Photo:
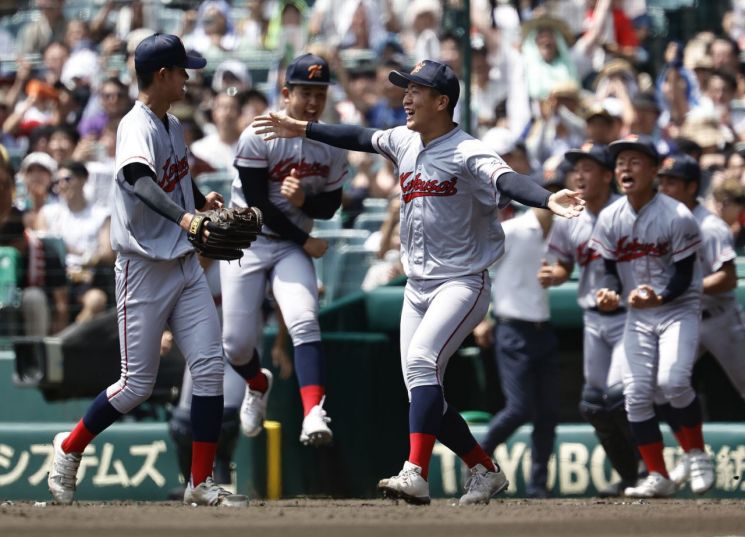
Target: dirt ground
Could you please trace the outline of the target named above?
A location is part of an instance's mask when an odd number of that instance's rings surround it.
[[[253,501],[248,508],[196,508],[173,503],[78,503],[68,507],[21,502],[0,504],[0,533],[3,537],[20,536],[89,537],[126,535],[130,537],[199,535],[201,530],[217,537],[237,535],[244,537],[292,537],[297,536],[352,537],[412,535],[425,537],[528,536],[606,536],[745,537],[745,501],[725,500],[683,500],[615,501],[588,499],[566,500],[493,500],[490,505],[461,508],[453,505],[451,500],[438,500],[428,507],[414,507],[385,500],[333,500],[300,499],[276,501]]]

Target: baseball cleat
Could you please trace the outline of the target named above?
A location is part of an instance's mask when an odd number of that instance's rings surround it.
[[[78,468],[82,458],[82,454],[78,453],[65,453],[62,448],[62,444],[70,433],[68,432],[61,432],[54,436],[53,443],[54,455],[51,468],[48,477],[48,488],[54,499],[58,503],[64,505],[68,505],[72,503],[76,487],[76,477]]]
[[[701,450],[691,450],[688,454],[690,462],[690,486],[693,493],[702,494],[708,491],[714,485],[715,477],[714,467],[711,455]]]
[[[465,484],[465,494],[459,499],[459,505],[484,504],[488,504],[491,497],[507,489],[509,485],[508,481],[498,465],[496,465],[496,471],[490,471],[480,464],[476,464],[470,471],[470,476]]]
[[[380,480],[378,484],[378,489],[382,494],[384,498],[397,499],[402,499],[408,503],[416,505],[427,505],[431,502],[428,483],[421,475],[421,468],[407,460],[398,475],[388,478]]]
[[[331,443],[334,435],[328,425],[331,420],[327,415],[323,407],[325,396],[318,405],[315,405],[305,417],[302,424],[302,428],[299,440],[302,444],[317,447]]]
[[[189,505],[193,504],[205,506],[217,506],[240,507],[248,506],[248,497],[244,495],[235,494],[215,484],[212,477],[208,476],[205,481],[194,487],[190,479],[184,494],[183,503]]]
[[[268,399],[273,383],[273,375],[268,369],[262,368],[261,371],[266,377],[267,381],[267,388],[265,392],[251,390],[247,384],[246,391],[241,407],[240,414],[241,430],[244,435],[248,437],[254,437],[260,434],[263,428],[263,423],[265,419]]]
[[[690,476],[690,458],[687,453],[683,453],[675,467],[669,472],[670,479],[679,487],[683,486]]]
[[[624,492],[624,496],[635,498],[661,498],[673,496],[676,492],[677,488],[673,482],[669,479],[656,472],[651,472],[648,476],[639,481],[636,486],[626,488]]]

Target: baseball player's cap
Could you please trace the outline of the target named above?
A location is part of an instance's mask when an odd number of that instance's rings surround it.
[[[423,60],[415,65],[410,73],[403,73],[399,71],[392,71],[389,75],[389,81],[393,84],[403,88],[407,88],[410,82],[435,89],[442,94],[448,96],[453,107],[458,101],[460,90],[460,86],[457,77],[450,66],[431,60]]]
[[[57,162],[48,153],[36,151],[29,154],[22,160],[20,167],[21,172],[26,172],[31,166],[38,166],[47,170],[50,174],[54,175],[58,169]]]
[[[287,66],[285,83],[288,84],[326,86],[331,84],[330,77],[330,70],[327,62],[322,57],[308,53],[297,57]]]
[[[587,142],[579,148],[570,150],[565,153],[565,159],[569,161],[572,165],[576,164],[580,159],[587,158],[596,162],[600,165],[612,171],[614,166],[607,146],[602,144],[596,144],[592,142]]]
[[[655,144],[652,138],[646,135],[631,134],[623,138],[613,142],[607,147],[614,163],[620,151],[629,150],[634,150],[639,151],[648,155],[657,163],[661,160]]]
[[[700,166],[696,160],[688,155],[682,154],[679,155],[669,156],[664,159],[658,172],[658,175],[670,176],[682,179],[688,182],[696,182],[700,183],[701,171]]]
[[[161,68],[179,67],[190,69],[199,69],[204,68],[207,62],[202,56],[195,52],[187,53],[180,38],[175,35],[156,33],[141,40],[135,51],[135,68],[138,73],[145,73],[154,72]]]

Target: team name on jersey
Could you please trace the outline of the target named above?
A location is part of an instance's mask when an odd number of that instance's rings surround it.
[[[668,254],[670,250],[670,242],[666,241],[655,243],[642,243],[636,238],[630,241],[628,236],[623,236],[618,239],[616,247],[616,258],[618,262],[631,261],[646,256],[660,257]]]
[[[308,177],[310,176],[328,178],[331,166],[317,162],[307,162],[303,159],[298,163],[291,157],[282,160],[273,166],[269,173],[270,177],[272,181],[283,181],[285,177],[289,176],[292,169],[294,168],[300,178]]]
[[[592,248],[588,246],[589,240],[581,243],[577,246],[576,251],[576,256],[577,262],[580,267],[584,267],[590,264],[594,260],[599,259],[601,256],[599,252]]]
[[[189,167],[187,158],[185,155],[181,160],[171,163],[171,159],[170,156],[162,167],[163,175],[159,185],[165,192],[169,192],[173,191],[177,183],[189,173]]]
[[[402,194],[402,199],[405,204],[415,198],[429,196],[451,196],[457,194],[457,178],[453,178],[449,180],[442,181],[435,179],[421,179],[421,173],[417,173],[412,180],[408,180],[413,174],[413,172],[405,172],[400,175],[400,183]]]

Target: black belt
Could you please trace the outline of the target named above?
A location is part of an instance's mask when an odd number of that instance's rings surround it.
[[[617,308],[611,311],[602,311],[596,306],[588,308],[588,311],[592,311],[600,314],[606,316],[613,316],[627,313],[626,312],[626,308],[622,307]]]
[[[551,328],[551,324],[550,321],[531,321],[502,317],[497,315],[496,319],[499,324],[510,324],[514,326],[519,326],[532,328],[538,330],[543,330]]]

